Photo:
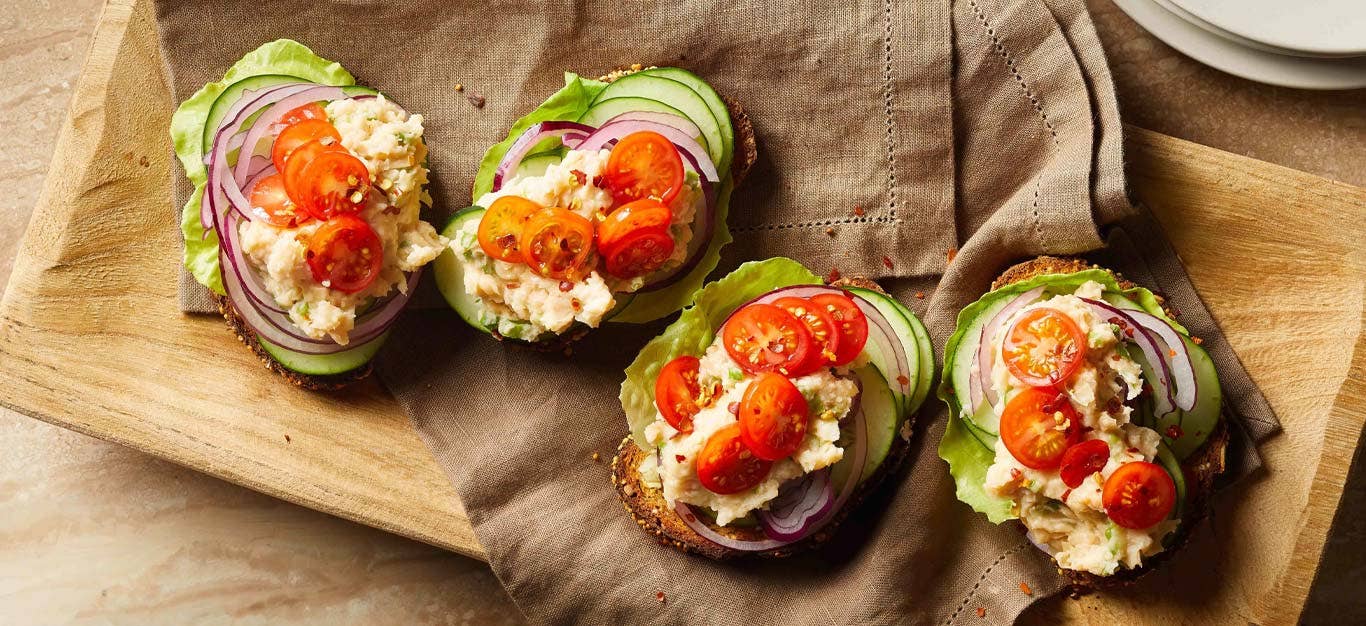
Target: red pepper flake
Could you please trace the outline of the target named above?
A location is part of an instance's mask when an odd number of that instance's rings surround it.
[[[1032,596],[1032,590],[1026,582],[1022,581],[1018,584],[1020,589],[1026,596]]]
[[[686,456],[680,454],[676,454],[675,457],[676,462],[681,463],[682,463],[686,460]]]
[[[913,296],[917,299],[924,299],[925,295],[926,294],[922,291],[917,291]]]
[[[1194,337],[1191,337],[1192,342],[1196,344],[1197,345],[1201,345],[1204,343],[1203,339],[1197,336],[1192,336]]]
[[[1135,447],[1131,447],[1126,450],[1131,454],[1137,454],[1141,451]]]
[[[1171,424],[1166,430],[1166,436],[1170,439],[1178,439],[1184,436],[1184,433],[1178,424]]]
[[[908,386],[910,381],[905,375],[898,375],[897,382],[903,387]]]
[[[573,175],[578,185],[584,185],[587,180],[587,175],[583,172],[577,169],[572,169],[570,173]]]
[[[832,268],[829,273],[826,279],[827,283],[832,283],[838,281],[841,277],[841,275],[837,268]]]
[[[978,607],[976,610],[976,615],[980,618],[984,618],[986,615],[986,611],[985,607]]]
[[[1011,468],[1010,473],[1012,480],[1018,480],[1022,478],[1022,472],[1017,468]]]
[[[599,174],[594,176],[592,180],[592,185],[600,189],[604,189],[603,182],[603,176]]]
[[[853,211],[855,215],[861,217],[865,215],[865,210],[860,206],[855,206]]]
[[[568,281],[560,281],[558,286],[560,291],[566,293],[572,290],[574,285]]]
[[[508,289],[516,289],[520,287],[520,282],[515,281],[511,281],[504,286]]]
[[[1072,492],[1072,489],[1068,489],[1061,496],[1060,500],[1065,503]]]
[[[572,298],[570,303],[573,310],[577,312],[583,307],[579,299],[576,298]]]
[[[951,248],[947,251],[946,258],[946,265],[951,264],[955,258],[957,254],[958,250],[955,248]]]
[[[894,267],[892,259],[889,257],[884,255],[882,258],[882,262],[885,267],[889,270],[893,269]]]
[[[1173,349],[1169,349],[1169,357],[1170,357],[1174,358],[1177,354],[1177,352]]]
[[[656,594],[656,600],[662,604],[666,603],[666,594],[662,591],[658,591]]]

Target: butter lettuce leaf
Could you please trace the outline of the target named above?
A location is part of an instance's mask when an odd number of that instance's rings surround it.
[[[533,124],[548,121],[578,121],[608,83],[585,78],[571,72],[565,72],[565,86],[551,96],[542,104],[515,122],[509,130],[507,137],[487,150],[481,162],[473,185],[472,202],[476,204],[480,197],[492,190],[494,176],[498,166],[512,145]]]
[[[354,77],[337,63],[320,57],[305,45],[285,38],[267,43],[248,53],[225,73],[223,80],[206,85],[181,104],[172,116],[170,131],[174,149],[187,177],[196,188],[183,209],[181,228],[185,243],[184,264],[197,280],[216,293],[224,295],[218,255],[218,239],[216,233],[205,233],[199,218],[207,176],[204,157],[207,146],[203,145],[204,128],[215,100],[232,84],[246,78],[264,75],[285,75],[324,85],[347,86],[356,84]]]
[[[715,333],[732,311],[758,296],[781,287],[804,284],[821,284],[820,278],[792,259],[779,257],[743,264],[728,275],[701,288],[692,298],[691,303],[663,333],[646,344],[626,371],[626,377],[619,395],[633,439],[642,448],[648,447],[643,430],[655,419],[654,384],[660,370],[666,363],[681,355],[701,356],[714,339]]]
[[[987,494],[984,488],[986,471],[994,461],[993,438],[988,433],[979,433],[988,440],[981,442],[961,419],[963,410],[952,387],[955,360],[961,341],[970,340],[966,335],[973,321],[995,304],[1041,286],[1046,286],[1051,294],[1070,293],[1087,281],[1094,281],[1102,285],[1106,292],[1125,296],[1147,311],[1169,322],[1182,334],[1187,332],[1162,310],[1157,298],[1150,290],[1140,287],[1123,289],[1111,272],[1101,269],[1089,269],[1074,273],[1042,275],[989,292],[959,312],[955,331],[946,342],[942,381],[936,395],[949,406],[950,416],[938,449],[939,456],[947,462],[955,482],[957,498],[996,523],[1015,518],[1010,501]]]

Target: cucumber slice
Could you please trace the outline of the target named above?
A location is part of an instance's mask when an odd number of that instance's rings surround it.
[[[1169,415],[1157,418],[1153,427],[1163,438],[1177,458],[1184,460],[1203,445],[1221,418],[1222,391],[1215,367],[1205,350],[1182,334],[1182,339],[1190,356],[1198,387],[1196,403],[1191,411],[1177,411]],[[1168,430],[1176,425],[1180,436],[1175,438],[1169,437]]]
[[[371,360],[387,339],[388,332],[359,347],[328,355],[311,355],[291,351],[258,337],[258,342],[272,358],[291,371],[309,375],[332,375],[344,373],[363,366]]]
[[[211,149],[213,139],[229,109],[241,98],[246,90],[258,91],[266,88],[289,83],[308,82],[299,77],[287,75],[259,75],[246,78],[227,86],[214,101],[207,116],[203,132],[203,149],[206,154]]]
[[[464,284],[464,265],[457,259],[455,251],[447,247],[433,263],[433,271],[437,287],[450,307],[469,325],[489,335],[497,324],[496,320],[486,319],[478,300],[466,292]],[[483,217],[484,207],[472,206],[462,210],[450,219],[441,234],[454,241],[466,224],[477,221]]]
[[[919,379],[916,391],[911,400],[909,412],[913,414],[921,407],[931,391],[935,369],[933,344],[923,323],[914,313],[903,306],[903,310],[915,333],[916,341],[920,348],[919,362]]]
[[[560,163],[564,157],[556,150],[529,155],[519,164],[514,176],[511,180],[523,177],[543,175],[549,166]]]
[[[866,481],[887,458],[904,417],[901,405],[877,367],[866,366],[855,370],[862,386],[860,406],[864,413],[867,432],[867,451],[860,481]],[[852,455],[848,455],[831,467],[831,480],[836,489],[843,484],[852,469]],[[842,446],[848,451],[850,442],[844,442],[842,437]]]
[[[907,374],[908,380],[904,386],[894,381],[895,374],[891,371],[896,360],[889,355],[881,355],[870,346],[869,350],[872,364],[880,370],[896,398],[904,415],[909,415],[914,394],[918,389],[921,369],[919,364],[920,348],[915,339],[914,329],[901,310],[902,306],[890,297],[872,290],[855,287],[850,287],[845,290],[856,295],[873,305],[889,323],[901,344],[907,358]]]
[[[971,413],[970,381],[973,366],[976,361],[980,335],[984,327],[999,311],[1007,306],[1018,294],[1009,293],[998,295],[973,319],[967,324],[967,329],[953,354],[946,354],[944,367],[951,381],[952,389],[960,413],[959,417],[967,421],[975,419]],[[989,412],[989,423],[977,423],[972,425],[982,432],[991,433],[997,432],[995,412]],[[976,418],[986,418],[987,414]]]
[[[1159,442],[1157,453],[1154,460],[1166,470],[1172,478],[1176,488],[1176,502],[1170,517],[1179,519],[1183,516],[1187,497],[1187,489],[1184,479],[1184,472],[1176,455],[1165,443]]]
[[[711,159],[719,167],[723,162],[725,142],[718,122],[707,103],[698,93],[683,83],[670,79],[641,73],[625,76],[608,85],[599,95],[590,111],[605,101],[625,97],[639,97],[659,101],[680,111],[698,126],[705,139],[705,146]]]
[[[704,80],[688,70],[674,67],[659,67],[645,70],[639,73],[670,79],[685,84],[703,98],[721,130],[724,152],[722,161],[717,163],[718,172],[728,172],[733,161],[734,145],[734,131],[728,106],[716,91]]]

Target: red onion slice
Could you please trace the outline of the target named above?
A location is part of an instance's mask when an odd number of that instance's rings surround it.
[[[765,532],[770,538],[782,541],[794,541],[806,536],[808,528],[812,523],[823,518],[831,509],[835,495],[831,487],[828,467],[786,482],[780,487],[778,495],[768,503],[768,509],[756,513]]]
[[[204,153],[203,160],[206,166],[206,174],[211,180],[214,176],[213,159],[215,145],[224,128],[243,121],[250,115],[241,115],[244,110],[269,97],[282,97],[315,86],[311,83],[289,83],[270,87],[260,90],[245,90],[220,121],[220,126],[214,130],[214,138],[210,145],[201,147]],[[201,227],[207,232],[215,228],[214,212],[216,203],[222,205],[226,200],[215,198],[214,186],[207,184],[201,200]],[[229,138],[230,142],[224,154],[240,146],[244,133],[236,133]]]
[[[699,128],[691,120],[669,113],[654,111],[628,111],[608,119],[602,126],[621,121],[644,121],[668,125],[683,132],[695,140],[702,135]]]
[[[1186,345],[1177,331],[1164,320],[1145,311],[1127,310],[1124,312],[1140,326],[1156,335],[1167,346],[1162,356],[1168,363],[1175,385],[1174,402],[1177,407],[1185,411],[1191,411],[1197,403],[1198,395],[1198,383]]]
[[[1045,291],[1045,287],[1040,286],[1016,297],[993,316],[983,328],[976,355],[977,365],[976,383],[982,398],[972,398],[973,403],[972,410],[974,414],[980,407],[979,399],[989,403],[994,407],[999,403],[999,398],[992,385],[991,374],[993,367],[994,356],[991,346],[994,338],[1001,328],[1016,312],[1038,300]]]
[[[546,139],[557,137],[568,147],[572,142],[576,145],[594,131],[593,127],[575,122],[561,121],[547,121],[530,125],[507,151],[495,172],[492,185],[492,192],[501,189],[504,183],[512,179],[521,163],[531,150]]]
[[[1139,346],[1149,364],[1153,369],[1156,380],[1148,381],[1154,385],[1154,406],[1157,417],[1164,416],[1176,410],[1171,368],[1167,351],[1154,335],[1130,316],[1131,312],[1122,310],[1100,301],[1083,298],[1101,319],[1121,326],[1124,337]],[[1189,385],[1194,385],[1193,373]]]

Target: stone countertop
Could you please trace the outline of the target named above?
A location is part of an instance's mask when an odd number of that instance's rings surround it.
[[[521,618],[482,563],[264,496],[122,447],[72,433],[0,408],[0,504],[7,513],[0,517],[0,621],[26,623],[269,623],[299,621],[322,623],[515,623]],[[1123,115],[1127,122],[1197,142],[1358,185],[1366,185],[1366,92],[1305,92],[1254,84],[1198,65],[1143,32],[1108,0],[1088,0],[1114,70]],[[53,146],[101,4],[99,0],[0,0],[0,128],[0,184],[8,191],[0,197],[0,287],[9,274],[13,255],[48,170]],[[1331,537],[1325,567],[1342,575],[1322,576],[1311,602],[1312,616],[1344,615],[1347,584],[1359,587],[1365,565],[1331,555],[1359,551],[1366,529],[1358,522]],[[1363,482],[1356,467],[1343,502],[1362,502]]]

